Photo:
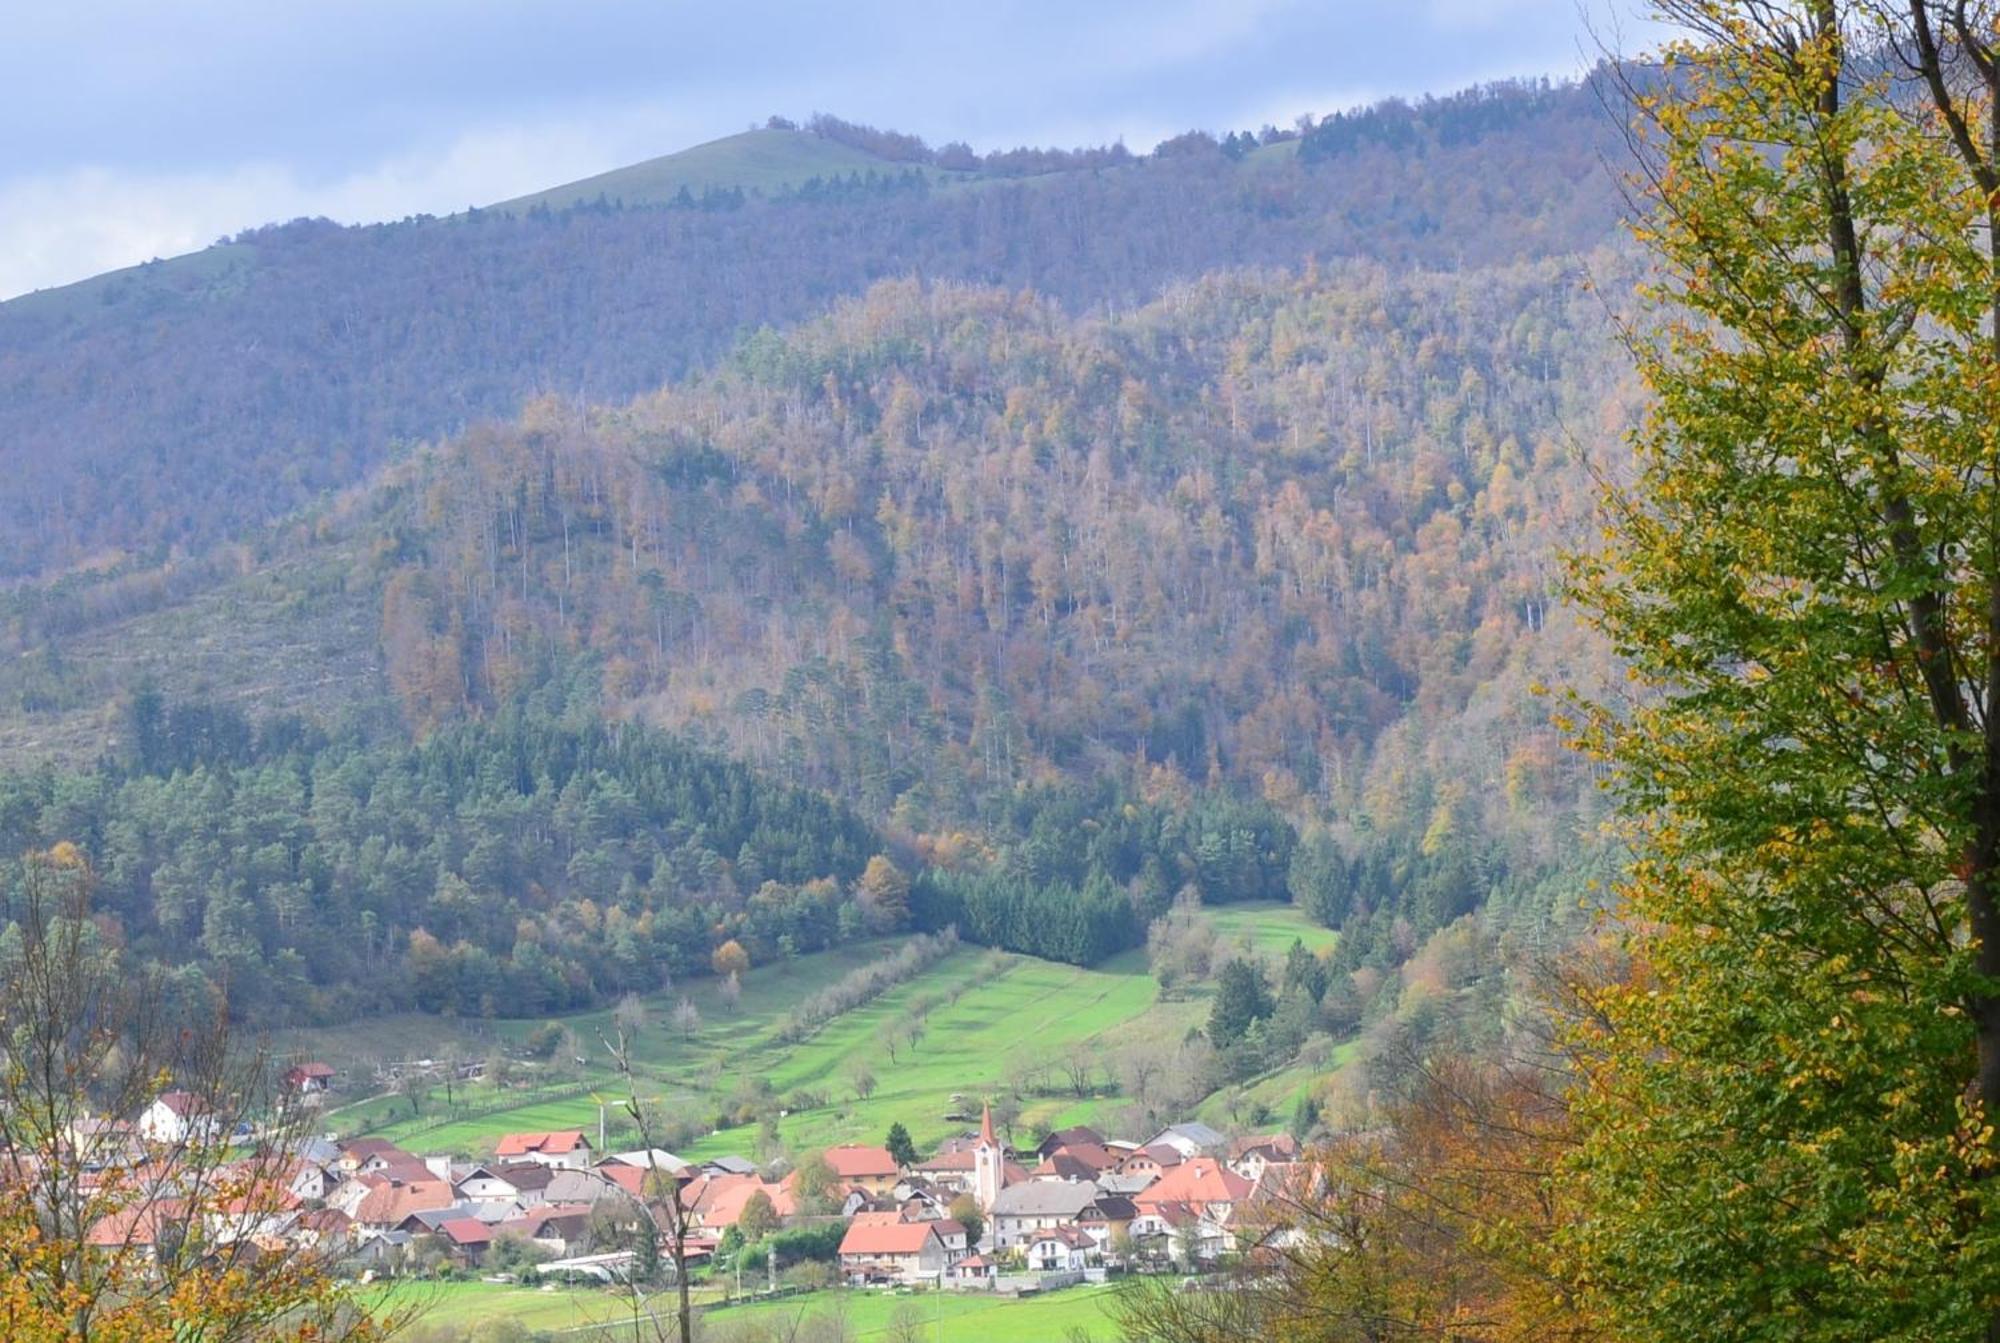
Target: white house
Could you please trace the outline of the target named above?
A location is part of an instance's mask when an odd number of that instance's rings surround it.
[[[219,1132],[220,1122],[208,1105],[186,1091],[175,1090],[164,1093],[142,1112],[137,1121],[138,1134],[146,1141],[166,1145],[179,1145],[197,1138],[213,1138]]]
[[[1080,1272],[1100,1253],[1095,1238],[1079,1228],[1063,1226],[1034,1232],[1025,1242],[1025,1259],[1030,1270],[1044,1272]]]
[[[838,1249],[842,1274],[850,1278],[891,1278],[907,1283],[940,1277],[952,1260],[933,1222],[905,1223],[861,1221],[849,1227]]]
[[[994,1249],[1003,1249],[1026,1242],[1033,1233],[1074,1224],[1080,1213],[1098,1198],[1098,1190],[1094,1183],[1087,1181],[1060,1181],[1048,1180],[1010,1185],[1000,1191],[990,1213],[991,1243]]]

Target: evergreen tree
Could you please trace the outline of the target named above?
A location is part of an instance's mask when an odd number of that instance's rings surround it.
[[[918,1155],[910,1134],[901,1121],[892,1123],[885,1140],[885,1148],[900,1167],[914,1166],[918,1160]]]
[[[1243,1040],[1253,1024],[1273,1016],[1275,1007],[1261,966],[1249,959],[1238,957],[1225,962],[1219,973],[1207,1027],[1208,1039],[1220,1050],[1227,1049]]]

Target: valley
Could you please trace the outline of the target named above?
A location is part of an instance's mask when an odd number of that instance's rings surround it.
[[[1256,1076],[1203,1093],[1167,1078],[1185,1036],[1206,1022],[1213,990],[1204,984],[1166,1001],[1137,951],[1087,970],[966,946],[870,1003],[842,1014],[802,1043],[778,1038],[787,1014],[800,999],[883,954],[886,943],[866,942],[749,971],[733,1008],[712,979],[644,1000],[647,1021],[633,1048],[640,1100],[663,1117],[713,1115],[748,1078],[770,1083],[769,1109],[786,1111],[764,1134],[752,1122],[692,1135],[672,1149],[689,1158],[811,1151],[842,1143],[874,1143],[897,1122],[926,1150],[964,1128],[982,1100],[1014,1097],[1007,1116],[1018,1138],[1076,1124],[1095,1124],[1136,1105],[1149,1121],[1171,1114],[1208,1120],[1227,1130],[1285,1124],[1307,1079],[1338,1067],[1347,1050],[1331,1050],[1315,1065]],[[604,1040],[614,1029],[609,1011],[557,1018],[588,1062],[547,1080],[521,1080],[524,1089],[572,1093],[510,1105],[507,1090],[482,1083],[462,1084],[448,1102],[441,1080],[429,1080],[414,1108],[407,1093],[341,1104],[327,1113],[327,1126],[339,1135],[384,1137],[409,1150],[479,1154],[506,1132],[583,1127],[595,1134],[600,1100],[609,1107],[614,1145],[634,1139],[618,1108],[627,1093],[606,1059]],[[277,1052],[322,1058],[342,1071],[352,1089],[368,1086],[376,1065],[411,1059],[472,1061],[523,1048],[535,1022],[464,1024],[406,1015],[382,1019],[366,1028],[295,1031],[273,1038]],[[1225,949],[1246,948],[1279,964],[1293,940],[1328,949],[1332,936],[1286,906],[1226,906],[1212,915]],[[891,1053],[883,1035],[923,1000],[935,1001],[918,1044]],[[1132,1095],[1129,1057],[1149,1055],[1156,1094]],[[700,1013],[699,1024],[683,1034],[670,1019],[683,998]],[[867,1097],[856,1096],[855,1078],[862,1069],[875,1079]]]

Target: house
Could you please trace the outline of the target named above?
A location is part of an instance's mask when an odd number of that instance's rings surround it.
[[[827,1148],[822,1156],[836,1177],[843,1184],[864,1189],[871,1194],[885,1194],[891,1191],[901,1176],[901,1170],[895,1159],[885,1148],[865,1145],[847,1144]]]
[[[343,1175],[365,1173],[364,1169],[372,1162],[387,1160],[416,1159],[389,1140],[377,1138],[355,1138],[339,1145],[338,1154],[328,1163]]]
[[[137,1126],[132,1122],[107,1116],[94,1116],[85,1114],[71,1120],[68,1133],[68,1148],[85,1170],[95,1170],[111,1164],[126,1164],[142,1158],[139,1148]]]
[[[1200,1157],[1188,1161],[1168,1172],[1132,1200],[1140,1215],[1166,1204],[1182,1205],[1219,1226],[1227,1222],[1234,1207],[1247,1199],[1253,1188],[1252,1183],[1214,1158]]]
[[[343,1247],[351,1242],[351,1220],[345,1213],[333,1208],[302,1209],[294,1228],[294,1240],[300,1247],[308,1249]]]
[[[405,1253],[413,1237],[408,1232],[392,1231],[362,1240],[357,1238],[349,1262],[356,1269],[396,1271],[403,1265]]]
[[[1176,1147],[1164,1143],[1143,1147],[1126,1155],[1117,1165],[1116,1171],[1120,1176],[1139,1177],[1149,1183],[1160,1176],[1167,1170],[1178,1166],[1184,1159],[1182,1152]]]
[[[841,1274],[854,1281],[889,1280],[911,1283],[941,1276],[952,1259],[932,1222],[857,1221],[849,1227],[838,1249]]]
[[[967,1228],[955,1219],[945,1218],[941,1219],[918,1219],[931,1226],[942,1242],[949,1257],[954,1260],[968,1253],[972,1249]]]
[[[1077,1227],[1056,1227],[1034,1232],[1024,1245],[1025,1261],[1031,1270],[1042,1272],[1080,1272],[1101,1255],[1100,1247],[1090,1235]]]
[[[143,1111],[135,1123],[139,1134],[147,1142],[164,1145],[177,1146],[196,1139],[212,1139],[220,1133],[221,1121],[209,1105],[184,1090],[172,1090],[162,1094]]]
[[[628,1195],[621,1186],[598,1170],[565,1169],[553,1169],[545,1194],[548,1202],[591,1205],[607,1198],[626,1199]]]
[[[515,1235],[562,1257],[588,1248],[590,1211],[587,1206],[568,1204],[551,1204],[535,1208],[499,1224],[494,1230],[495,1237]]]
[[[952,1219],[910,1214],[907,1210],[898,1209],[867,1210],[855,1214],[849,1224],[849,1228],[906,1225],[924,1225],[930,1227],[938,1236],[950,1257],[954,1260],[970,1251],[968,1234],[964,1225]]]
[[[1157,1173],[1132,1172],[1128,1173],[1121,1170],[1098,1175],[1096,1182],[1103,1193],[1134,1197],[1155,1182],[1158,1177]]]
[[[377,1175],[356,1177],[364,1192],[343,1210],[352,1218],[354,1240],[359,1244],[402,1227],[415,1212],[450,1207],[458,1201],[450,1183],[434,1180],[405,1183]]]
[[[1158,1261],[1172,1261],[1186,1268],[1197,1262],[1213,1261],[1228,1249],[1232,1240],[1229,1230],[1221,1221],[1201,1213],[1184,1203],[1163,1202],[1141,1207],[1131,1226],[1131,1237],[1143,1256]]]
[[[675,1176],[691,1175],[696,1172],[692,1164],[663,1149],[640,1149],[632,1151],[608,1154],[598,1162],[598,1169],[615,1168],[626,1168],[649,1172],[659,1172]]]
[[[1028,1173],[1031,1179],[1093,1180],[1102,1173],[1117,1166],[1120,1159],[1101,1145],[1086,1144],[1061,1147],[1047,1154],[1039,1165]]]
[[[905,1220],[937,1220],[950,1217],[950,1203],[953,1197],[950,1191],[943,1191],[906,1180],[890,1195],[890,1200],[903,1214]]]
[[[525,1209],[551,1200],[548,1190],[557,1173],[556,1168],[532,1162],[496,1162],[491,1164],[475,1165],[452,1181],[459,1198],[477,1202],[508,1200]]]
[[[1271,1166],[1287,1166],[1298,1162],[1302,1154],[1301,1144],[1289,1134],[1279,1134],[1266,1137],[1235,1139],[1229,1145],[1227,1161],[1230,1168],[1255,1184],[1261,1181],[1266,1169]]]
[[[1045,1137],[1036,1149],[1037,1155],[1045,1158],[1061,1148],[1083,1145],[1101,1147],[1105,1145],[1105,1138],[1095,1130],[1086,1126],[1076,1126],[1053,1131]]]
[[[665,1166],[648,1167],[607,1160],[595,1168],[595,1174],[631,1198],[664,1205],[673,1199],[677,1186],[686,1189],[694,1184],[694,1167],[683,1164],[678,1173]]]
[[[475,1266],[481,1263],[494,1237],[494,1227],[474,1217],[453,1217],[440,1222],[435,1231],[453,1254],[465,1262]]]
[[[449,1183],[449,1162],[445,1163],[443,1174],[426,1160],[399,1153],[394,1155],[384,1154],[368,1159],[363,1174],[381,1176],[403,1183],[409,1183],[439,1180]]]
[[[298,1199],[324,1200],[336,1185],[336,1179],[325,1167],[314,1161],[300,1158],[291,1166],[288,1177],[288,1189]]]
[[[1219,1153],[1227,1146],[1224,1135],[1205,1124],[1193,1120],[1168,1126],[1148,1140],[1145,1146],[1149,1148],[1163,1145],[1174,1148],[1184,1160],[1198,1155]]]
[[[1293,1249],[1308,1242],[1315,1233],[1301,1224],[1300,1211],[1323,1180],[1323,1173],[1314,1162],[1266,1163],[1247,1198],[1232,1205],[1227,1227],[1239,1249]]]
[[[287,1088],[303,1097],[325,1093],[331,1089],[336,1072],[331,1066],[322,1062],[308,1061],[293,1065],[284,1075],[283,1081]]]
[[[990,1212],[991,1245],[999,1250],[1024,1243],[1033,1232],[1073,1224],[1081,1212],[1099,1197],[1096,1185],[1088,1181],[1029,1181],[1009,1186],[1001,1191]]]
[[[135,1202],[101,1217],[86,1230],[85,1243],[93,1248],[152,1255],[162,1243],[178,1243],[186,1239],[190,1217],[189,1205],[181,1199],[154,1199]]]
[[[495,1156],[500,1161],[525,1161],[543,1165],[568,1169],[587,1169],[592,1161],[591,1145],[581,1129],[535,1133],[516,1133],[503,1136],[496,1145]]]
[[[989,1283],[997,1274],[997,1264],[993,1259],[982,1254],[973,1253],[949,1265],[945,1274],[949,1278],[967,1281],[983,1281]]]
[[[691,1223],[704,1231],[718,1233],[737,1224],[750,1200],[761,1192],[768,1198],[780,1218],[797,1215],[797,1200],[789,1182],[771,1183],[754,1174],[701,1177],[688,1185],[683,1199],[691,1211]]]
[[[1129,1237],[1132,1225],[1138,1214],[1137,1207],[1129,1197],[1101,1190],[1097,1198],[1078,1213],[1076,1225],[1091,1236],[1101,1250],[1110,1251],[1114,1243]]]

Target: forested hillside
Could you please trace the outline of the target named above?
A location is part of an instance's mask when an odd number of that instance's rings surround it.
[[[114,935],[272,1019],[331,1021],[395,1007],[517,1016],[579,1007],[715,968],[724,943],[758,963],[909,925],[1083,965],[1141,943],[1177,902],[1288,898],[1341,935],[1338,965],[1377,985],[1339,1009],[1349,1024],[1394,1004],[1394,968],[1470,910],[1537,938],[1570,920],[1596,867],[1594,780],[1549,725],[1537,682],[1592,683],[1612,664],[1555,600],[1556,551],[1588,541],[1589,469],[1632,421],[1634,400],[1602,297],[1629,291],[1633,263],[1603,238],[1615,197],[1592,148],[1606,131],[1589,90],[1520,87],[1324,120],[1298,133],[1181,137],[1151,155],[1009,153],[980,161],[841,122],[820,129],[895,171],[642,209],[494,212],[359,231],[307,224],[0,309],[2,451],[20,460],[16,568],[67,571],[7,591],[0,744],[15,767],[0,814],[0,852],[77,841],[97,866]]]
[[[1587,785],[1530,690],[1539,679],[1588,677],[1609,659],[1554,608],[1554,550],[1580,540],[1590,484],[1581,449],[1613,439],[1631,407],[1599,301],[1576,265],[1540,262],[1438,276],[1354,265],[1204,279],[1118,320],[1074,320],[1047,301],[1008,292],[911,281],[886,283],[805,328],[753,337],[714,378],[588,413],[546,400],[516,426],[472,432],[422,459],[396,502],[393,549],[378,549],[387,673],[418,730],[502,705],[552,648],[600,652],[609,704],[698,733],[787,780],[838,791],[911,833],[944,832],[991,813],[988,801],[1037,778],[1110,776],[1157,797],[1208,783],[1437,850],[1477,835],[1500,841],[1513,868],[1542,870],[1570,854]],[[1615,282],[1622,262],[1602,253],[1591,264]]]
[[[771,785],[743,768],[642,729],[603,726],[587,689],[571,704],[559,678],[490,723],[458,725],[414,745],[323,732],[292,718],[252,726],[230,710],[139,695],[132,706],[131,757],[87,771],[0,776],[0,842],[11,887],[19,855],[66,840],[79,846],[95,866],[101,930],[145,961],[179,967],[185,993],[226,990],[234,1010],[269,1021],[334,1021],[410,1007],[475,1015],[528,1015],[593,1003],[620,991],[658,991],[687,973],[710,974],[726,944],[774,959],[902,926],[905,911],[859,905],[855,880],[881,844],[858,817],[819,794]]]
[[[725,940],[759,962],[910,924],[1084,965],[1136,943],[1185,891],[1210,904],[1288,897],[1342,935],[1340,965],[1389,971],[1450,922],[1483,905],[1532,936],[1570,919],[1594,866],[1588,768],[1565,753],[1532,686],[1608,671],[1609,655],[1556,609],[1552,553],[1580,537],[1589,481],[1582,450],[1611,441],[1632,410],[1589,278],[1620,285],[1628,262],[1600,253],[1441,275],[1356,263],[1206,277],[1120,318],[1076,318],[1032,295],[946,283],[887,281],[806,326],[754,335],[711,376],[621,405],[583,409],[552,400],[422,452],[349,505],[271,539],[277,602],[189,607],[241,649],[291,607],[367,605],[408,746],[352,683],[342,712],[299,722],[133,692],[97,770],[17,775],[8,786],[6,852],[73,839],[97,862],[120,936],[274,1016],[323,1021],[398,1005],[507,1016],[581,1006],[711,968]],[[599,714],[663,726],[756,766],[756,776],[661,737],[594,726]],[[904,868],[871,895],[861,867],[891,851]],[[22,631],[65,611],[16,599]],[[879,840],[827,793],[883,826]]]
[[[937,189],[907,156],[912,137],[862,139],[883,168],[764,195],[733,188],[648,207],[483,212],[354,229],[314,220],[250,231],[207,251],[0,304],[0,575],[52,574],[79,564],[151,567],[179,548],[198,552],[363,478],[414,440],[456,432],[482,419],[513,416],[532,394],[612,403],[710,363],[758,325],[796,322],[882,278],[918,275],[1033,290],[1073,314],[1149,303],[1164,285],[1226,267],[1364,258],[1448,269],[1570,254],[1601,242],[1613,229],[1619,195],[1601,160],[1619,133],[1590,88],[1508,87],[1326,120],[1300,138],[1251,147],[1248,137],[1183,136],[1144,158],[1028,152],[988,156],[977,185]]]

